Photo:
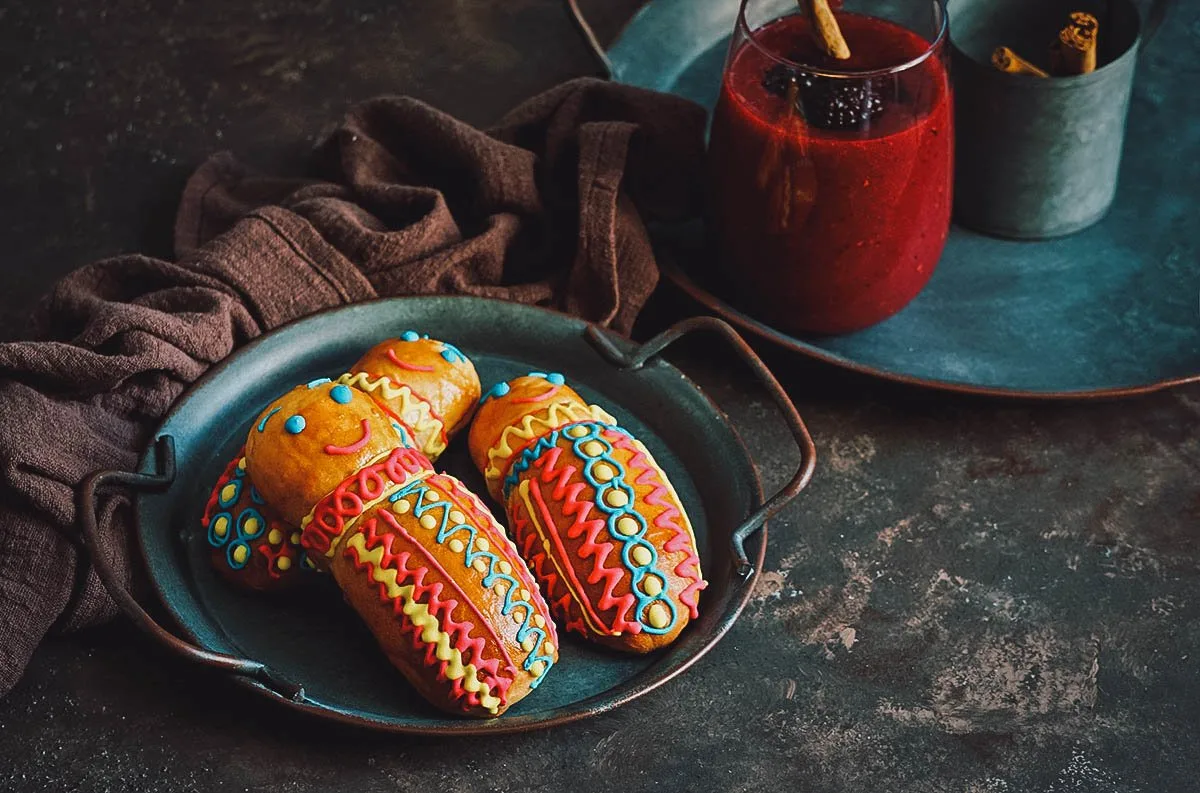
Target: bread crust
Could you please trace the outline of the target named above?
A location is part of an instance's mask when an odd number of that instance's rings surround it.
[[[472,362],[451,344],[408,331],[400,337],[384,341],[367,351],[341,380],[365,391],[386,411],[411,430],[415,446],[435,461],[453,436],[469,423],[480,396],[480,382]]]
[[[556,406],[560,398],[583,401],[565,386],[541,401],[527,398],[549,390],[520,377],[506,390],[482,404],[470,434],[472,455],[505,508],[517,547],[540,583],[556,618],[565,628],[595,642],[624,651],[645,653],[674,642],[687,623],[698,616],[699,592],[705,587],[695,537],[682,502],[647,448],[600,409],[590,405],[590,415],[581,420],[569,420],[569,410]],[[511,427],[522,428],[520,433],[504,433]]]
[[[478,498],[451,476],[435,473],[416,449],[397,449],[385,460],[348,479],[316,507],[303,533],[303,544],[312,557],[324,559],[347,600],[365,622],[390,660],[431,703],[448,712],[477,717],[495,717],[536,688],[557,659],[557,637],[547,604],[506,533]]]

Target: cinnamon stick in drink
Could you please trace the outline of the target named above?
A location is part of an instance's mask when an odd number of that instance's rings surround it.
[[[1011,74],[1022,74],[1045,78],[1050,76],[1047,72],[1015,53],[1010,47],[997,47],[993,52],[991,60],[994,67],[1000,71]]]
[[[828,0],[799,0],[809,15],[812,21],[813,36],[818,45],[830,56],[839,60],[848,60],[851,56],[851,52],[830,6]]]

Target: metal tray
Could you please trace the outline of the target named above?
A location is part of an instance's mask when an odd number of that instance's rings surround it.
[[[1200,97],[1191,80],[1200,14],[1191,4],[1177,3],[1139,63],[1116,203],[1103,222],[1073,236],[1038,243],[995,239],[955,226],[933,279],[913,303],[893,318],[865,331],[837,337],[795,337],[759,322],[724,298],[722,288],[695,271],[667,265],[667,277],[711,311],[748,332],[799,353],[882,378],[953,391],[1037,398],[1071,398],[1127,395],[1200,380],[1200,106]],[[564,1],[602,67],[616,81],[684,96],[711,109],[715,103],[729,37],[740,4],[735,0],[653,0],[637,13],[607,50],[600,45],[575,0]],[[698,260],[700,247],[694,243],[687,259]],[[950,23],[953,30],[954,4],[950,2]]]
[[[640,346],[581,320],[537,308],[475,298],[431,297],[386,300],[339,308],[297,321],[255,340],[206,375],[181,398],[163,422],[136,472],[103,471],[92,475],[80,489],[80,525],[101,579],[124,612],[158,641],[192,661],[230,673],[236,682],[291,708],[342,722],[402,733],[474,734],[519,731],[565,723],[614,708],[681,674],[723,636],[746,604],[766,547],[765,521],[798,494],[811,476],[815,458],[813,443],[791,400],[742,339],[727,325],[710,317],[687,320]],[[243,441],[251,419],[264,404],[296,383],[342,371],[372,344],[413,328],[456,343],[474,362],[485,385],[534,370],[562,372],[586,398],[599,402],[648,446],[676,486],[692,518],[709,587],[702,596],[701,615],[668,650],[642,658],[621,655],[572,640],[563,641],[560,661],[543,686],[497,719],[481,721],[446,716],[425,703],[394,670],[333,586],[285,600],[235,591],[214,573],[200,519],[210,486]],[[676,339],[693,332],[707,332],[726,342],[770,391],[800,446],[800,466],[787,486],[765,503],[752,459],[721,410],[678,369],[656,356]],[[164,605],[186,635],[186,642],[159,626],[124,589],[98,548],[95,508],[96,488],[121,484],[139,492],[136,502],[137,532],[149,575]],[[438,463],[481,494],[487,492],[459,437]]]

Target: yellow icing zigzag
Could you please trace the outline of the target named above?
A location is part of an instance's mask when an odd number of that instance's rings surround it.
[[[514,453],[513,442],[519,447],[558,428],[570,423],[592,420],[607,424],[615,425],[617,420],[596,405],[583,405],[575,401],[553,402],[546,410],[524,416],[520,424],[510,426],[504,429],[497,443],[487,451],[488,466],[484,473],[489,486],[495,487],[502,479]]]
[[[354,549],[360,562],[369,564],[372,577],[375,582],[383,585],[391,598],[403,601],[402,612],[420,631],[420,641],[435,646],[435,656],[445,664],[445,676],[452,681],[462,679],[462,686],[467,692],[478,693],[481,705],[495,716],[498,712],[502,700],[491,695],[488,685],[478,678],[478,671],[473,664],[463,664],[460,651],[452,647],[450,636],[441,630],[437,618],[430,613],[427,604],[421,603],[414,598],[414,585],[399,586],[397,582],[398,575],[396,570],[384,567],[381,563],[385,551],[382,545],[368,552],[363,534],[356,533],[345,541],[348,546]]]
[[[387,401],[399,400],[399,408],[397,412],[403,422],[408,425],[416,436],[428,436],[420,450],[431,458],[437,457],[447,447],[443,439],[444,431],[444,423],[434,415],[430,404],[416,394],[406,385],[397,386],[386,375],[374,379],[365,372],[345,373],[337,379],[338,383],[347,385],[369,393],[379,392]]]

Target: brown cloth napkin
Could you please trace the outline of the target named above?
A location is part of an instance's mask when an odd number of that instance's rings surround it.
[[[583,78],[563,85],[522,104],[490,132],[479,131],[410,98],[381,98],[358,105],[316,153],[316,178],[304,180],[255,177],[228,155],[217,155],[200,167],[187,186],[176,221],[176,263],[134,255],[105,260],[82,268],[60,282],[40,307],[34,322],[35,341],[0,344],[0,696],[17,682],[32,652],[49,629],[69,631],[109,620],[116,612],[87,561],[75,527],[74,488],[97,468],[132,468],[161,417],[184,389],[214,363],[254,337],[286,321],[331,306],[383,296],[444,293],[469,294],[552,306],[627,332],[659,277],[643,221],[680,219],[694,212],[703,147],[703,110],[685,100]],[[132,578],[131,509],[126,495],[106,495],[100,507],[102,536],[126,583]]]

